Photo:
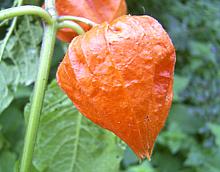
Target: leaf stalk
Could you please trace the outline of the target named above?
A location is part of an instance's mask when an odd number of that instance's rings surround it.
[[[69,28],[73,30],[78,34],[80,35],[85,33],[85,32],[80,25],[74,22],[70,21],[62,21],[64,22],[60,22],[58,25],[58,29],[67,28]]]
[[[71,16],[65,15],[67,16],[60,16],[58,17],[58,21],[62,22],[63,21],[72,21],[81,22],[86,24],[92,27],[96,26],[97,24],[94,22],[88,19],[81,17],[75,16]]]

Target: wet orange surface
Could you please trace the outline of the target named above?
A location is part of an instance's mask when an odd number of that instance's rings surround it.
[[[137,155],[140,159],[146,157],[149,159],[157,136],[166,121],[172,101],[173,93],[172,89],[175,60],[175,49],[168,35],[159,23],[151,17],[147,16],[122,16],[110,23],[104,23],[93,28],[85,34],[74,38],[69,47],[68,51],[58,69],[57,74],[57,80],[59,85],[69,97],[80,112],[95,123],[111,131],[127,143]]]
[[[126,9],[127,11],[125,0],[101,0],[103,1],[97,0],[56,0],[56,7],[58,15],[70,15],[75,16],[84,17],[91,20],[96,23],[100,23],[105,22],[103,21],[109,22],[122,15],[126,14]],[[60,30],[57,35],[60,40],[67,42],[71,42],[71,41],[77,34],[73,31],[71,29],[65,28],[61,30]],[[79,23],[86,31],[90,29],[90,27],[89,26],[82,23]]]

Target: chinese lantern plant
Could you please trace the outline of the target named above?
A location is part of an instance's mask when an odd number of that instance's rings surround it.
[[[175,59],[175,52],[174,47],[168,35],[157,21],[151,17],[147,16],[120,16],[126,13],[126,6],[125,1],[116,0],[95,1],[56,0],[56,6],[54,0],[46,0],[43,8],[32,6],[22,6],[0,11],[0,20],[8,19],[16,16],[27,15],[35,15],[43,18],[45,23],[43,40],[38,74],[35,86],[26,133],[24,148],[20,168],[20,172],[29,172],[31,166],[33,154],[45,92],[53,54],[56,35],[59,39],[67,42],[71,42],[67,52],[57,71],[57,81],[59,85],[80,112],[89,119],[100,126],[114,133],[129,145],[139,158],[150,158],[155,140],[166,120],[171,104],[173,95],[172,90],[173,78]],[[77,37],[76,34],[83,34]]]
[[[79,110],[83,114],[94,122],[102,127],[112,131],[128,144],[140,158],[146,157],[150,158],[155,140],[167,117],[170,108],[173,95],[172,89],[175,58],[175,50],[169,37],[160,24],[154,18],[147,16],[122,16],[110,23],[104,23],[95,27],[83,35],[75,38],[70,45],[67,53],[58,69],[57,75],[57,79],[60,86],[67,94]]]

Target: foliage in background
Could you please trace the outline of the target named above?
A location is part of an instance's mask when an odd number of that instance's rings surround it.
[[[171,36],[177,51],[177,59],[174,88],[174,100],[168,121],[162,133],[158,136],[151,162],[144,161],[140,164],[130,149],[126,150],[123,157],[121,157],[123,152],[114,136],[96,127],[87,120],[83,118],[80,137],[76,137],[79,115],[66,98],[58,89],[53,81],[50,85],[47,92],[33,164],[36,172],[58,171],[69,166],[68,171],[75,171],[70,168],[74,164],[83,168],[85,172],[100,171],[105,167],[105,171],[114,172],[118,170],[118,162],[122,159],[120,170],[124,172],[204,172],[218,172],[220,168],[220,70],[220,19],[220,0],[214,0],[160,0],[128,0],[129,13],[134,14],[148,14],[159,20]],[[3,59],[0,63],[0,172],[12,172],[18,162],[22,148],[24,133],[24,107],[29,101],[37,69],[42,32],[42,23],[38,19],[26,16],[19,19],[4,49]],[[66,49],[66,45],[57,40],[50,78],[50,82],[54,79],[56,69]],[[1,23],[0,30],[1,46],[11,22]],[[9,7],[13,5],[13,0],[2,0],[0,4],[0,9]],[[40,0],[24,0],[28,4],[40,5]],[[74,152],[77,138],[79,143],[79,153],[76,158]]]
[[[41,41],[42,35],[42,29],[41,24],[37,21],[33,20],[33,18],[25,16],[24,18],[18,26],[14,31],[14,35],[11,36],[8,41],[3,53],[2,60],[0,64],[0,83],[1,87],[0,90],[1,97],[0,102],[0,113],[7,107],[16,96],[24,96],[18,94],[22,94],[19,89],[23,89],[33,83],[37,73],[38,60],[40,49],[39,45]],[[1,46],[1,41],[0,44]],[[27,93],[22,93],[25,94]]]
[[[147,1],[143,0],[137,1],[129,0],[129,9],[132,14],[145,14],[150,15],[158,19],[169,33],[173,41],[177,51],[177,58],[174,89],[174,100],[168,121],[164,130],[158,137],[151,163],[150,163],[154,170],[161,172],[174,172],[178,171],[185,172],[217,172],[220,168],[220,149],[219,145],[220,121],[220,67],[219,69],[220,61],[220,19],[220,1],[216,0],[200,0],[196,1],[190,0],[187,1],[183,0],[166,0],[161,1],[149,0]]]

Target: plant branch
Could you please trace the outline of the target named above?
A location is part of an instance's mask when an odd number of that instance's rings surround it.
[[[78,34],[80,35],[85,33],[85,32],[80,25],[74,22],[68,21],[64,21],[58,24],[58,29],[67,28],[69,28],[73,30]]]
[[[52,24],[52,22],[51,15],[46,11],[42,8],[40,7],[28,5],[27,6],[23,6],[8,8],[10,9],[1,10],[0,13],[0,20],[3,20],[13,18],[18,16],[27,15],[35,15],[40,17],[44,19],[48,24]]]
[[[57,27],[57,23],[55,14],[54,1],[55,0],[46,0],[45,6],[50,8],[51,14],[48,14],[45,10],[45,18],[48,22],[45,26],[43,40],[40,57],[40,61],[38,74],[34,89],[33,98],[31,104],[29,119],[26,131],[24,147],[21,161],[20,172],[30,172],[31,170],[32,159],[33,159],[34,148],[36,140],[38,128],[40,120],[40,115],[42,110],[43,102],[44,97],[49,75],[52,58],[55,42]]]
[[[96,24],[96,23],[88,19],[82,17],[72,16],[59,16],[58,19],[58,21],[61,21],[59,22],[63,21],[70,20],[84,23],[92,27],[93,27],[98,24]]]

